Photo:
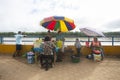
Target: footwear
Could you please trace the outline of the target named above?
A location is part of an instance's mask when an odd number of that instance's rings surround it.
[[[62,62],[62,60],[56,60],[56,62]]]
[[[41,68],[42,70],[44,68],[42,63]]]
[[[14,57],[16,57],[14,53],[13,56]]]
[[[56,64],[52,64],[52,69],[55,65]]]

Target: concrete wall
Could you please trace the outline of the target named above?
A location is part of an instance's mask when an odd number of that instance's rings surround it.
[[[110,55],[115,56],[120,55],[120,46],[103,46],[104,51],[105,55]],[[17,46],[13,45],[10,45],[0,44],[0,54],[11,54],[12,55],[15,51],[15,47]],[[31,50],[32,46],[33,45],[24,45],[23,44],[21,53],[23,54]],[[91,51],[90,48],[88,48],[84,46],[83,46],[81,50],[81,53],[84,55],[90,54]],[[75,53],[73,54],[76,54],[76,50],[74,46],[66,46],[68,47],[64,49],[66,50],[69,51],[67,50],[71,50]]]
[[[107,55],[115,56],[119,55],[120,57],[120,46],[103,46],[104,54]],[[91,53],[91,49],[86,47],[87,46],[83,46],[81,49],[81,53],[84,55],[87,55]],[[68,46],[69,51],[70,50],[73,50],[76,55],[76,50],[74,46]]]
[[[13,54],[16,50],[16,45],[8,45],[0,44],[0,53],[5,54]],[[24,45],[23,44],[21,53],[24,54],[26,52],[30,51],[30,50],[32,47],[32,45]]]

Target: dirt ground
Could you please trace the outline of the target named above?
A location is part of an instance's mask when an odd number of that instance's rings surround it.
[[[94,62],[85,58],[86,57],[82,57],[80,62],[78,63],[72,63],[70,59],[68,58],[63,60],[65,61],[62,62],[57,62],[55,66],[47,71],[46,71],[43,69],[41,69],[39,64],[28,64],[26,59],[24,58],[12,58],[12,56],[8,55],[0,55],[0,80],[120,80],[120,58],[112,57],[107,57],[101,62]]]

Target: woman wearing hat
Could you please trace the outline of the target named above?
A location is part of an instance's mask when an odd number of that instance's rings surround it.
[[[43,46],[42,46],[44,54],[43,52],[43,55],[41,57],[41,67],[43,67],[43,63],[42,65],[43,62],[43,60],[46,56],[47,57],[52,60],[51,64],[53,64],[54,58],[53,50],[56,46],[55,45],[51,40],[49,36],[46,36],[44,40]]]

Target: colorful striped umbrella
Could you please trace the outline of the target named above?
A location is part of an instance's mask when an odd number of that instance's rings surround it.
[[[60,16],[53,16],[45,18],[40,22],[41,26],[43,26],[45,28],[49,29],[47,30],[52,30],[57,31],[66,32],[72,30],[76,27],[73,20],[66,17]]]

